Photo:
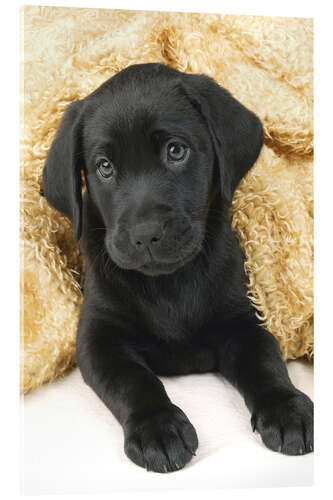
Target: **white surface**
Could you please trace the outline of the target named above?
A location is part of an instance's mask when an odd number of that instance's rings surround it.
[[[121,427],[109,411],[88,386],[84,384],[80,371],[76,369],[64,378],[36,390],[24,398],[23,420],[22,489],[25,495],[48,494],[61,494],[180,490],[207,490],[229,488],[294,486],[313,486],[313,454],[294,457],[285,456],[266,449],[258,435],[252,433],[249,413],[241,397],[233,387],[216,374],[194,375],[179,377],[161,377],[171,400],[185,412],[197,431],[199,442],[197,454],[185,468],[174,473],[162,474],[148,472],[132,463],[123,453],[123,435]],[[313,368],[305,362],[295,361],[288,363],[288,371],[295,385],[313,399]]]

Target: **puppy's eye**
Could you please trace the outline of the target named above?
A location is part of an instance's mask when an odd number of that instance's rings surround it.
[[[113,177],[114,173],[114,167],[112,163],[108,160],[104,158],[102,158],[97,161],[96,165],[97,169],[97,172],[102,179],[109,179]]]
[[[167,157],[168,161],[175,162],[182,162],[186,160],[188,156],[189,150],[189,148],[185,145],[179,142],[170,142],[167,146]]]

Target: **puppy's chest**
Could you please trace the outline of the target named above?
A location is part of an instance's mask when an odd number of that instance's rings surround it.
[[[215,312],[215,305],[212,299],[212,291],[209,286],[197,288],[192,286],[188,287],[183,284],[179,283],[179,286],[173,289],[157,293],[152,290],[151,293],[143,297],[141,304],[141,308],[145,322],[151,333],[161,338],[168,339],[184,339],[189,338],[194,335],[210,321]]]

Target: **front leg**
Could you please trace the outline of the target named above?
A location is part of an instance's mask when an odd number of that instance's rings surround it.
[[[219,342],[219,370],[225,378],[238,388],[244,397],[246,404],[252,415],[251,422],[253,430],[258,431],[263,441],[268,448],[290,455],[304,454],[313,451],[313,404],[309,397],[295,388],[290,379],[285,365],[282,359],[278,343],[273,336],[263,328],[255,324],[254,320],[230,324],[228,335]]]
[[[124,446],[126,455],[137,465],[156,472],[170,472],[182,468],[192,458],[198,446],[196,431],[181,409],[171,403],[162,383],[148,367],[143,358],[135,347],[134,336],[124,324],[90,316],[84,313],[80,320],[77,338],[77,362],[86,383],[93,389],[122,425],[125,439]]]

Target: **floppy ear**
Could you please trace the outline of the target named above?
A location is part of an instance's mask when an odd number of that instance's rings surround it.
[[[259,118],[240,103],[227,91],[210,78],[204,75],[183,74],[182,85],[188,98],[200,114],[207,126],[212,139],[216,160],[220,173],[222,198],[230,205],[234,192],[238,184],[255,162],[263,145],[263,129]]]
[[[74,235],[76,243],[80,238],[82,226],[82,206],[81,183],[81,170],[83,167],[83,160],[81,142],[80,118],[82,101],[73,101],[66,110],[55,138],[51,146],[43,171],[43,194],[51,205],[71,219],[74,227]]]

